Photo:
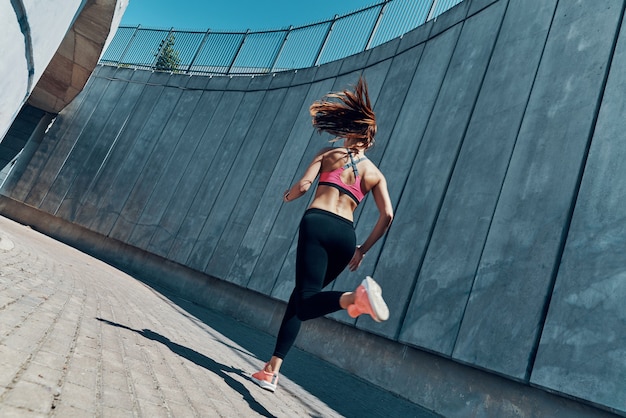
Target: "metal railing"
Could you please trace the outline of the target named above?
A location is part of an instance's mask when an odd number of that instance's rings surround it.
[[[166,71],[189,74],[250,75],[263,74],[305,68],[322,64],[349,56],[377,46],[402,35],[432,19],[461,2],[461,0],[384,0],[357,11],[325,21],[299,27],[264,31],[227,32],[211,31],[187,31],[168,29],[143,28],[139,26],[120,26],[100,60],[100,64],[125,67]]]

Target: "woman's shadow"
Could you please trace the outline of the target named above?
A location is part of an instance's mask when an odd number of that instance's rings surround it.
[[[171,341],[166,337],[148,329],[137,330],[124,325],[100,318],[95,319],[109,325],[132,331],[148,339],[159,342],[167,347],[174,353],[214,373],[222,378],[232,389],[241,394],[251,409],[265,417],[275,417],[255,400],[245,386],[238,381],[232,378],[228,373],[235,373],[248,378],[242,370],[226,366],[194,350]]]

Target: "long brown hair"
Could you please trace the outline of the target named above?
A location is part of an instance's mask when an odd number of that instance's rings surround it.
[[[313,103],[310,107],[310,113],[313,125],[319,132],[324,131],[338,137],[355,140],[367,149],[374,144],[374,139],[377,129],[375,115],[371,107],[367,85],[363,77],[359,77],[358,83],[354,87],[354,91],[345,89],[340,92],[329,93],[320,100]]]

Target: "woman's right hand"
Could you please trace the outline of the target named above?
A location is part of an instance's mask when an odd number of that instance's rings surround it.
[[[365,254],[361,249],[360,246],[356,246],[353,256],[348,265],[350,271],[353,271],[357,270],[359,266],[360,266]]]

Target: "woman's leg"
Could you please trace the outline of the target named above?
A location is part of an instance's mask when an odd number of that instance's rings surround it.
[[[296,300],[298,296],[296,290],[294,289],[289,300],[277,337],[276,343],[272,358],[276,362],[275,358],[282,360],[287,354],[295,341],[300,329],[302,321],[296,316]]]
[[[290,297],[279,331],[274,352],[270,360],[262,371],[256,373],[251,377],[262,387],[274,391],[280,368],[285,357],[293,345],[301,327],[301,322],[354,306],[359,288],[354,292],[322,291],[322,288],[329,284],[345,269],[354,253],[356,240],[352,223],[335,215],[321,211],[307,211],[300,225],[299,238],[296,259],[296,286]],[[367,312],[368,301],[364,311],[359,313]]]
[[[346,267],[353,255],[356,243],[356,239],[352,222],[331,213],[322,211],[313,211],[299,230],[306,233],[303,242],[299,242],[296,267],[296,287],[300,297],[297,304],[297,315],[302,320],[314,319],[342,309],[339,301],[344,292],[332,291],[322,291],[322,289],[332,282]]]
[[[338,216],[319,211],[310,211],[305,214],[300,225],[298,245],[296,259],[296,286],[289,300],[285,314],[282,321],[272,359],[269,364],[275,373],[280,368],[280,364],[294,343],[303,320],[313,319],[346,308],[340,301],[345,296],[345,292],[331,291],[322,292],[321,290],[339,275],[347,265],[353,254],[356,242],[352,223]]]

